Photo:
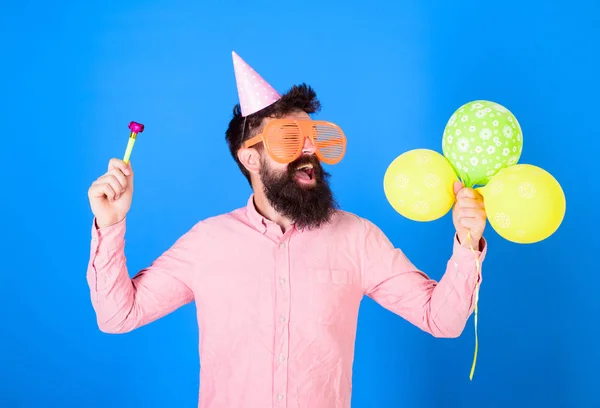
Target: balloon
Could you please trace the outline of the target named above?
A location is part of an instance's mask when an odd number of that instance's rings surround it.
[[[499,235],[510,241],[518,243],[534,243],[544,240],[555,232],[562,222],[566,209],[566,200],[563,190],[558,182],[550,173],[536,166],[525,164],[519,164],[502,170],[492,178],[486,186],[477,189],[483,197],[487,216],[490,224]]]
[[[384,179],[384,189],[387,200],[397,212],[409,219],[417,221],[432,221],[445,215],[451,208],[455,199],[453,185],[458,178],[451,166],[443,155],[432,150],[424,149],[416,149],[404,153],[397,157],[387,168]]]
[[[451,117],[447,123],[443,134],[442,145],[443,152],[467,188],[477,185],[485,185],[493,175],[498,173],[501,169],[517,164],[522,152],[523,141],[521,128],[515,116],[503,106],[493,102],[482,100],[467,103],[459,108]]]

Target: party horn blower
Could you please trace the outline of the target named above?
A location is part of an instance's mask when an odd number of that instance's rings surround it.
[[[144,130],[144,125],[133,121],[129,123],[130,134],[125,154],[123,159],[126,164],[128,164],[135,141],[138,133],[142,133]]]

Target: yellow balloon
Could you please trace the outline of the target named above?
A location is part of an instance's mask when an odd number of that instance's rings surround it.
[[[404,153],[399,156],[388,166],[384,178],[384,189],[386,197],[392,207],[403,216],[414,221],[431,221],[442,217],[451,209],[455,199],[453,185],[458,178],[452,167],[445,157],[436,151],[425,149],[416,149]]]
[[[488,184],[477,189],[483,197],[487,216],[490,224],[499,235],[508,240],[517,243],[533,243],[541,241],[552,235],[560,227],[566,211],[566,200],[563,190],[558,182],[550,173],[536,166],[525,164],[519,164],[503,169],[492,177]]]

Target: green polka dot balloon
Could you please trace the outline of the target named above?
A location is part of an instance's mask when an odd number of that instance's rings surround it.
[[[480,100],[467,103],[462,106],[451,116],[445,128],[442,143],[443,154],[449,161],[458,175],[466,186],[484,185],[496,174],[502,169],[517,164],[520,158],[522,151],[523,140],[521,128],[515,116],[505,107],[493,102]]]

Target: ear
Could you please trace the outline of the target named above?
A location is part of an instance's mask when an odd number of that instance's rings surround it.
[[[258,174],[260,168],[261,162],[259,153],[256,149],[252,148],[242,148],[238,150],[237,155],[238,158],[245,168],[251,173]]]

